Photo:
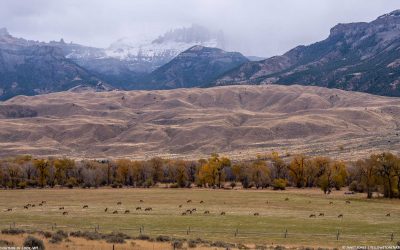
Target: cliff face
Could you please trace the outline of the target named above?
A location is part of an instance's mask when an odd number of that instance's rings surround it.
[[[225,74],[215,81],[214,85],[245,84],[266,84],[270,83],[311,85],[367,92],[381,95],[400,96],[400,49],[400,10],[384,15],[369,23],[361,23],[339,24],[332,28],[328,39],[306,46],[299,46],[280,56],[273,57],[259,62],[249,62]]]

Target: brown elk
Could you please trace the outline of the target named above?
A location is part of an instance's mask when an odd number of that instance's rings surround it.
[[[186,212],[182,212],[181,214],[182,216],[186,216],[187,215]]]
[[[183,206],[181,204],[177,207],[181,208]]]
[[[193,201],[191,200],[187,200],[187,203],[191,203]]]
[[[122,205],[122,202],[119,201],[118,203],[117,201],[117,205]]]
[[[203,199],[202,201],[201,199],[200,203],[204,203]]]
[[[348,200],[346,200],[346,204],[349,204],[352,203]]]
[[[319,216],[324,216],[324,213],[319,213]]]
[[[141,210],[143,208],[139,207],[136,207],[136,210]]]
[[[146,208],[145,207],[145,211],[152,211],[152,208],[150,207]]]
[[[203,213],[206,214],[210,214],[210,211],[207,210]]]
[[[143,203],[145,201],[141,200],[140,199],[140,203]]]
[[[130,213],[130,210],[125,210],[124,214],[125,213],[126,214]]]
[[[338,217],[339,218],[343,218],[343,214],[339,214]]]
[[[83,209],[88,208],[88,205],[84,205],[83,208]]]
[[[225,212],[221,212],[220,215],[226,215],[226,213]]]
[[[108,208],[105,208],[104,212],[107,212],[108,210]]]
[[[316,215],[315,214],[311,214],[310,213],[309,218],[316,218]]]
[[[59,207],[59,210],[64,210],[64,207]]]
[[[63,214],[64,215],[68,215],[68,212],[64,211]]]
[[[391,215],[389,212],[387,215],[386,213],[386,217],[390,217]]]
[[[253,214],[255,215],[253,216],[259,216],[259,213],[257,212]]]
[[[5,211],[12,211],[12,208],[9,208]]]
[[[114,213],[112,214],[118,214],[118,211],[116,210],[112,212]]]

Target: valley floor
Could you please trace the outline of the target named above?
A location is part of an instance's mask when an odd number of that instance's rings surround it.
[[[400,200],[395,199],[391,200],[377,198],[367,201],[365,194],[345,195],[343,191],[334,191],[330,196],[317,189],[291,189],[284,191],[260,190],[221,190],[199,189],[172,189],[162,188],[140,189],[127,188],[119,189],[101,188],[99,189],[54,189],[0,190],[0,229],[14,227],[29,230],[51,231],[62,230],[67,232],[76,231],[122,232],[132,236],[137,236],[141,233],[154,238],[160,235],[187,240],[200,238],[212,242],[218,241],[254,245],[297,247],[304,246],[333,248],[342,246],[367,245],[371,246],[396,245],[400,238]],[[172,248],[170,243],[157,248],[162,243],[135,242],[136,246],[142,245],[144,249],[164,249]],[[0,239],[8,239],[18,244],[21,237],[5,235],[0,234]],[[86,245],[85,240],[71,237],[70,249],[74,249],[73,245],[76,240]],[[37,205],[27,210],[22,207],[28,203]],[[195,212],[182,215],[186,210],[196,208]],[[47,202],[42,206],[37,206],[43,200]],[[150,207],[153,211],[143,211]],[[109,244],[103,242],[108,250]],[[128,247],[131,241],[123,245]],[[135,210],[139,206],[143,210]],[[13,211],[5,211],[11,207]],[[129,209],[129,214],[123,213]],[[68,216],[62,213],[68,211]],[[63,247],[68,242],[62,242]],[[82,207],[88,204],[88,208]],[[49,240],[43,240],[47,244]]]

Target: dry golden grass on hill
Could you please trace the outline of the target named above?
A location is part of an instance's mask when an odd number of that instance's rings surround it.
[[[314,87],[269,85],[267,86],[233,86],[202,89],[182,89],[163,91],[118,91],[97,93],[93,92],[63,92],[31,97],[19,96],[0,104],[0,155],[5,156],[13,154],[32,154],[36,156],[63,155],[79,158],[124,157],[137,159],[156,156],[195,158],[208,155],[213,152],[223,153],[235,158],[253,157],[257,153],[275,150],[285,153],[305,153],[311,155],[328,155],[347,159],[353,157],[360,158],[372,152],[386,150],[398,152],[400,148],[399,125],[400,119],[400,99],[377,96],[361,93]]]

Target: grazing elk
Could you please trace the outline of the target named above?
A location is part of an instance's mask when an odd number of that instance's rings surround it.
[[[64,207],[59,207],[59,210],[64,210]]]
[[[61,214],[66,215],[68,215],[68,213],[69,212],[65,211]]]
[[[31,207],[35,207],[35,204],[32,204]]]
[[[24,209],[28,209],[29,208],[26,204],[24,207]]]
[[[42,204],[48,203],[45,201],[41,201]]]
[[[316,218],[316,215],[315,214],[311,214],[310,213],[309,218]]]
[[[7,211],[12,211],[12,208],[9,208],[5,211],[9,212]]]
[[[112,212],[114,213],[112,214],[118,214],[118,211],[116,210]]]
[[[253,214],[255,215],[253,216],[259,216],[259,213],[257,212]]]
[[[210,214],[210,211],[207,210],[203,213],[206,214]]]
[[[193,208],[192,211],[193,212],[197,211],[197,209],[195,208]]]
[[[108,208],[105,208],[104,212],[107,212],[108,210]]]
[[[331,205],[333,205],[333,202],[331,201],[328,203]]]
[[[44,204],[40,203],[39,202],[38,206],[42,206]]]
[[[145,201],[141,200],[140,199],[140,203],[143,203]]]
[[[386,217],[390,217],[391,215],[389,212],[387,215],[386,213]]]
[[[346,200],[346,204],[349,204],[352,203],[348,200]]]
[[[136,210],[142,210],[142,208],[140,207],[136,207]]]
[[[83,208],[83,209],[88,208],[88,205],[84,205]]]
[[[124,214],[126,214],[130,213],[130,210],[125,210]]]
[[[338,217],[339,218],[343,218],[343,214],[339,214]]]
[[[181,214],[182,216],[186,216],[188,214],[186,212],[182,212]]]
[[[191,203],[193,201],[191,200],[187,200],[187,203]]]
[[[222,215],[222,216],[227,214],[225,212],[221,212],[220,215]]]
[[[122,205],[122,202],[119,201],[118,203],[117,201],[117,205]]]
[[[201,199],[200,203],[204,203],[203,199],[202,201]]]
[[[319,216],[324,216],[324,213],[319,213]]]
[[[151,207],[147,207],[146,209],[145,207],[145,211],[152,211],[152,208]]]
[[[188,209],[187,211],[186,209],[186,213],[192,214],[192,210]]]

